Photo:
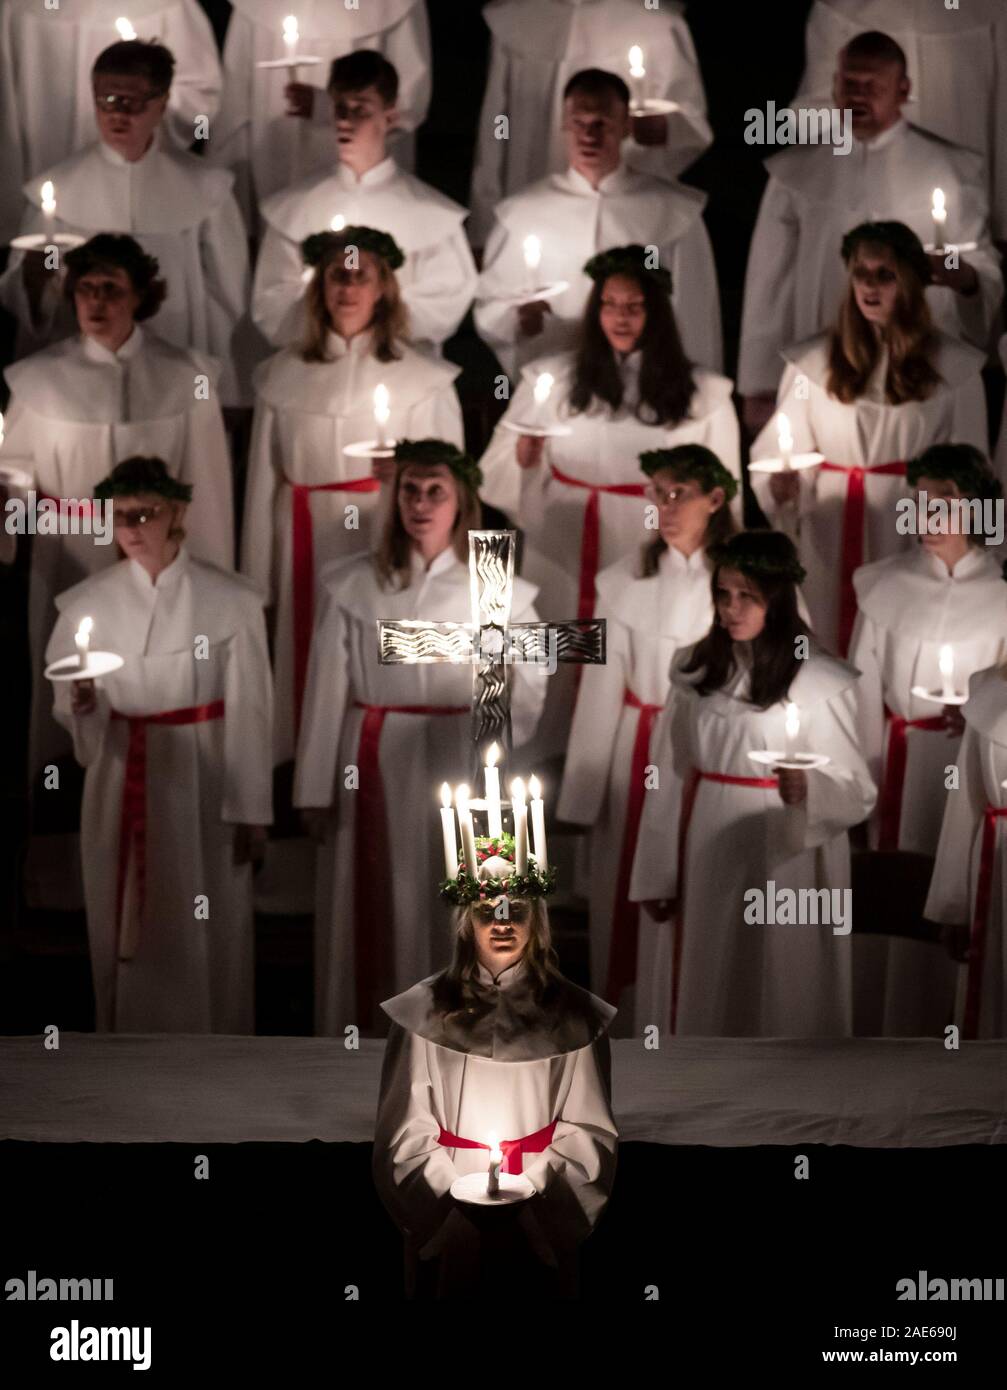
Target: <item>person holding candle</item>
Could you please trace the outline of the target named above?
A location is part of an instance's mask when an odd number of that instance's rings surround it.
[[[591,986],[628,1015],[627,1030],[639,1036],[648,1024],[670,1027],[670,925],[645,916],[640,930],[638,905],[627,898],[639,823],[646,798],[651,728],[669,695],[669,666],[676,652],[705,636],[713,617],[708,549],[725,541],[735,530],[729,507],[738,490],[738,482],[709,449],[696,443],[642,453],[639,466],[648,481],[646,496],[660,528],[650,542],[601,571],[597,579],[598,613],[607,620],[606,664],[585,668],[574,716],[558,808],[559,820],[593,826],[590,843]]]
[[[798,615],[797,587],[805,577],[792,542],[780,532],[755,531],[738,534],[712,552],[715,618],[706,638],[674,657],[667,711],[650,746],[660,782],[646,794],[629,895],[659,921],[673,917],[672,1030],[676,1035],[848,1036],[853,1028],[849,920],[778,921],[774,913],[753,914],[753,890],[765,905],[783,890],[812,890],[812,902],[835,901],[850,885],[848,830],[870,814],[876,790],[859,747],[857,672],[821,650]],[[787,703],[799,710],[798,750],[829,759],[812,770],[757,766],[748,753],[784,749]],[[681,780],[682,795],[666,795]]]
[[[392,499],[375,553],[332,562],[322,571],[296,760],[293,803],[304,810],[307,827],[320,842],[316,917],[315,1032],[339,1036],[351,1024],[372,1035],[381,1023],[377,1005],[388,992],[429,971],[444,959],[443,923],[423,904],[431,902],[443,859],[432,834],[391,836],[391,814],[426,805],[431,786],[456,785],[469,776],[472,667],[465,663],[381,665],[374,630],[379,618],[467,622],[471,611],[467,532],[480,526],[479,473],[473,461],[446,440],[401,440],[396,447]],[[533,732],[544,696],[545,672],[530,665],[514,666],[514,744],[519,747]],[[536,621],[533,586],[514,579],[513,621]]]
[[[251,316],[267,339],[277,348],[298,340],[303,333],[306,298],[300,247],[304,239],[342,217],[343,223],[376,226],[390,232],[402,249],[405,260],[396,273],[410,317],[410,339],[437,348],[456,331],[470,304],[477,276],[462,224],[466,214],[462,207],[400,168],[387,151],[388,136],[397,124],[399,79],[395,67],[378,52],[364,49],[340,57],[332,65],[328,89],[332,102],[335,167],[310,176],[267,198],[261,209],[266,228],[256,268]]]
[[[339,233],[319,232],[304,241],[301,254],[310,274],[306,298],[308,328],[301,343],[278,352],[255,371],[256,400],[244,511],[242,567],[271,597],[276,692],[273,754],[276,764],[292,759],[307,669],[316,579],[327,563],[371,548],[379,523],[379,475],[389,481],[394,472],[393,460],[348,457],[345,447],[376,439],[375,397],[383,386],[390,413],[382,427],[389,437],[440,438],[460,447],[464,441],[461,410],[453,384],[459,370],[451,364],[431,359],[406,346],[407,316],[396,274],[404,255],[391,235],[371,227],[348,227]]]
[[[121,461],[94,489],[95,499],[111,501],[116,540],[125,558],[58,595],[58,618],[45,653],[50,663],[70,654],[83,618],[92,617],[91,648],[116,651],[125,664],[98,684],[87,680],[54,684],[55,716],[73,736],[75,756],[85,770],[81,839],[85,898],[98,1031],[251,1033],[254,1025],[251,865],[260,855],[272,813],[269,761],[253,754],[269,740],[271,687],[262,596],[248,580],[191,557],[183,537],[191,487],[174,479],[161,458],[137,456]]]
[[[550,174],[503,200],[496,208],[477,293],[474,315],[477,329],[512,380],[532,357],[571,348],[593,287],[584,263],[598,254],[632,241],[650,248],[648,268],[670,272],[674,283],[674,307],[689,358],[717,371],[722,363],[719,293],[712,250],[702,217],[705,196],[695,189],[631,169],[622,162],[622,145],[630,125],[628,88],[620,76],[596,68],[576,72],[564,88],[563,131],[568,166],[564,172]],[[535,280],[542,287],[566,281],[569,288],[545,300],[520,301],[530,286],[524,246],[530,233],[541,241],[541,256]]]
[[[930,264],[916,235],[901,222],[875,222],[858,225],[842,239],[842,256],[849,277],[833,329],[788,349],[777,405],[789,418],[796,453],[819,452],[825,460],[817,467],[753,475],[754,492],[769,521],[787,527],[786,517],[798,516],[801,560],[809,575],[804,591],[816,635],[827,648],[846,654],[857,606],[851,576],[862,563],[878,560],[908,547],[910,540],[896,525],[896,504],[904,490],[905,464],[935,442],[956,441],[985,450],[987,428],[981,352],[934,329],[924,291]],[[751,446],[754,460],[778,455],[777,423],[771,420]]]

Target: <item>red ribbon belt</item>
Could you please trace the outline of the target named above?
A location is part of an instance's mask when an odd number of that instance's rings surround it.
[[[678,888],[673,949],[672,1033],[676,1031],[684,919],[685,859],[689,827],[700,782],[706,780],[721,784],[774,790],[780,784],[777,777],[743,777],[694,769],[683,791],[678,848]]]
[[[899,847],[902,799],[907,757],[907,729],[912,728],[937,732],[945,729],[944,715],[909,720],[893,714],[886,708],[885,712],[889,722],[889,736],[879,804],[879,851],[896,851]]]
[[[523,1170],[523,1155],[543,1152],[552,1142],[557,1121],[555,1120],[547,1126],[531,1135],[518,1139],[500,1141],[499,1147],[503,1155],[501,1171],[512,1174],[521,1174]],[[490,1145],[453,1135],[441,1127],[437,1143],[445,1147],[456,1149],[477,1149],[490,1150]]]
[[[372,1028],[380,999],[387,998],[394,987],[393,899],[389,877],[391,859],[384,793],[379,760],[380,739],[386,714],[391,713],[431,716],[451,716],[470,713],[470,706],[376,705],[354,700],[354,707],[364,711],[360,732],[357,759],[359,782],[357,793],[354,844],[353,890],[354,944],[357,1019],[361,1027]]]
[[[145,899],[146,872],[147,798],[146,789],[147,725],[182,726],[215,720],[224,717],[225,703],[222,699],[201,705],[142,715],[128,715],[112,708],[110,719],[129,723],[129,731],[120,822],[120,837],[117,888],[117,934],[121,929],[125,887],[130,855],[134,857],[141,922]]]
[[[299,729],[313,625],[315,573],[314,569],[313,528],[310,501],[310,493],[341,491],[359,493],[376,492],[380,487],[380,481],[372,476],[359,479],[322,484],[303,484],[286,481],[291,490],[292,503],[294,665],[294,699],[295,735]]]
[[[981,987],[985,948],[985,940],[991,895],[998,819],[1007,817],[1007,806],[994,806],[988,803],[985,809],[979,873],[970,940],[963,1036],[967,1039],[975,1039],[977,1035],[981,1000]]]
[[[840,572],[839,623],[838,641],[840,654],[846,657],[857,611],[856,596],[852,581],[853,573],[863,562],[863,550],[865,515],[865,475],[905,475],[906,466],[903,460],[863,467],[838,464],[826,461],[819,465],[823,470],[841,472],[847,474],[847,490],[844,511]]]
[[[589,490],[589,495],[585,511],[581,548],[579,583],[578,619],[593,618],[595,602],[595,579],[598,571],[600,558],[600,514],[599,493],[622,496],[644,497],[646,487],[642,484],[592,484],[564,473],[552,465],[551,470],[554,478],[563,484]]]
[[[644,703],[628,688],[624,696],[624,704],[640,711],[632,752],[629,791],[612,921],[606,994],[608,1000],[617,1000],[623,988],[632,984],[636,979],[639,918],[639,904],[630,902],[628,895],[643,806],[644,786],[652,726],[662,706]]]

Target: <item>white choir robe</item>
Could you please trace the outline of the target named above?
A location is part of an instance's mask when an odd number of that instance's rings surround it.
[[[476,327],[512,380],[530,359],[573,347],[593,283],[582,268],[596,252],[633,243],[657,247],[659,266],[670,271],[673,281],[672,303],[685,352],[692,361],[718,371],[723,363],[718,284],[712,249],[702,215],[707,196],[697,190],[621,166],[603,179],[597,190],[573,168],[549,176],[511,196],[497,206],[494,226],[487,242],[474,313]],[[531,283],[540,286],[565,280],[570,288],[550,300],[541,335],[519,338],[517,300]],[[533,277],[524,264],[523,243],[530,233],[541,240],[541,264]]]
[[[970,675],[1007,657],[1007,589],[999,563],[984,546],[972,547],[949,574],[943,562],[917,544],[910,550],[860,568],[854,577],[859,610],[849,657],[860,672],[862,745],[880,794],[870,826],[872,847],[934,856],[940,832],[948,767],[957,763],[959,742],[943,729],[904,728],[905,770],[901,785],[888,770],[894,728],[884,712],[907,721],[941,718],[941,707],[912,694],[913,687],[940,690],[939,654],[944,643],[953,647],[955,689],[965,690]],[[940,944],[864,933],[855,942],[858,983],[867,1015],[863,1031],[888,1036],[932,1036],[946,1025],[953,1007],[957,968]]]
[[[294,484],[313,486],[372,479],[371,459],[346,457],[344,446],[375,438],[373,395],[376,384],[385,383],[389,392],[388,438],[439,438],[463,447],[463,426],[460,406],[453,383],[460,369],[402,346],[400,360],[382,363],[373,355],[371,334],[361,334],[347,341],[329,332],[328,349],[335,361],[305,363],[293,348],[283,349],[256,371],[256,407],[248,464],[242,537],[242,568],[269,596],[272,618],[275,695],[274,763],[293,758],[296,739],[295,698],[295,589]],[[305,608],[307,637],[311,635],[311,601],[318,575],[329,562],[374,547],[385,511],[376,487],[370,491],[317,491],[307,495],[312,531],[313,564]]]
[[[747,264],[738,369],[739,390],[745,395],[775,391],[780,375],[779,356],[788,344],[820,332],[833,322],[848,278],[840,249],[845,232],[866,221],[893,219],[908,224],[924,244],[933,243],[932,194],[936,186],[945,192],[948,213],[944,239],[949,243],[977,242],[977,249],[960,253],[980,277],[978,289],[968,298],[945,286],[928,286],[926,296],[937,327],[988,352],[1004,294],[999,259],[990,241],[985,172],[981,155],[947,143],[900,120],[870,144],[854,140],[850,154],[837,157],[830,146],[793,146],[766,160],[769,177],[754,230]]]
[[[636,0],[491,0],[482,13],[491,34],[489,69],[480,117],[471,194],[473,211],[469,230],[474,244],[482,246],[491,229],[495,204],[536,180],[566,167],[566,156],[561,128],[564,86],[577,71],[599,67],[628,81],[628,50],[635,45],[642,47],[646,74],[646,96],[675,102],[678,109],[667,116],[668,136],[664,146],[643,146],[628,136],[622,154],[635,169],[674,178],[712,143],[702,77],[683,7],[673,0],[657,9],[646,9]],[[499,138],[497,121],[502,114],[508,117],[507,139]]]
[[[391,234],[405,256],[405,263],[396,273],[409,314],[409,340],[439,345],[456,331],[471,302],[478,274],[462,228],[466,209],[401,169],[390,156],[358,179],[346,165],[338,165],[271,196],[261,208],[267,226],[256,267],[252,300],[252,318],[266,338],[277,348],[301,339],[304,329],[304,266],[299,246],[307,236],[327,230],[336,215],[344,217],[347,225],[366,225]]]
[[[668,699],[670,664],[676,652],[695,643],[709,630],[713,617],[710,569],[702,549],[687,557],[672,546],[661,553],[656,574],[641,578],[638,556],[627,556],[602,572],[597,579],[598,614],[607,620],[606,664],[584,668],[568,748],[557,814],[560,820],[589,825],[591,987],[623,1008],[612,984],[623,979],[634,1005],[628,1028],[638,1037],[650,1023],[669,1030],[671,1013],[671,929],[630,904],[628,917],[637,912],[635,981],[610,965],[613,931],[620,909],[620,876],[625,867],[627,892],[635,847],[635,835],[627,840],[627,822],[638,742],[644,768],[651,763],[647,733]],[[650,794],[644,774],[637,789],[640,808]],[[628,691],[645,707],[644,711],[626,701]]]
[[[884,350],[863,395],[848,405],[827,394],[828,338],[825,334],[786,349],[786,365],[776,403],[791,421],[795,454],[819,451],[830,464],[866,468],[913,460],[933,443],[971,443],[986,454],[987,434],[985,398],[981,374],[983,359],[979,351],[942,334],[934,365],[943,381],[928,399],[893,405],[883,399],[887,359]],[[851,475],[819,467],[801,470],[798,505],[778,506],[772,499],[767,473],[750,474],[754,493],[771,526],[788,531],[797,543],[807,577],[802,587],[816,635],[825,647],[838,650],[842,594],[843,526]],[[912,538],[896,531],[896,503],[906,495],[904,476],[894,473],[866,473],[863,548],[859,562],[867,563],[907,549]],[[774,415],[752,444],[752,460],[779,456],[777,422]]]
[[[439,822],[432,813],[440,786],[470,782],[472,750],[469,712],[472,693],[472,667],[467,664],[379,664],[375,622],[381,619],[471,622],[469,569],[448,547],[426,569],[413,551],[411,585],[396,592],[380,582],[369,554],[332,563],[320,577],[317,611],[297,753],[293,801],[298,808],[334,808],[333,825],[319,855],[315,941],[315,1033],[338,1036],[349,1023],[373,1028],[380,996],[358,998],[358,970],[363,981],[366,963],[357,960],[354,943],[355,844],[361,799],[374,793],[361,769],[358,791],[348,769],[360,767],[365,713],[355,702],[381,706],[443,706],[459,712],[423,715],[389,712],[384,718],[378,751],[390,855],[386,866],[393,919],[387,923],[393,956],[381,964],[396,989],[446,963],[451,941],[446,910],[437,897],[445,865]],[[527,663],[513,666],[513,737],[516,750],[530,738],[544,699],[545,672]],[[515,578],[512,621],[537,621],[534,586]]]
[[[635,902],[678,897],[682,916],[674,928],[678,978],[673,978],[675,1035],[844,1036],[852,1033],[851,936],[836,933],[829,924],[759,924],[751,920],[751,889],[766,895],[783,890],[848,890],[851,882],[848,829],[870,814],[876,791],[858,742],[856,672],[848,665],[815,650],[801,665],[786,697],[801,709],[800,748],[828,755],[829,764],[807,773],[807,798],[797,806],[784,806],[777,789],[699,781],[688,831],[682,883],[677,872],[683,797],[664,792],[697,770],[747,778],[773,775],[748,757],[750,750],[782,749],[785,738],[785,702],[761,711],[748,702],[750,654],[736,645],[739,662],[736,675],[722,690],[701,698],[691,686],[698,677],[681,672],[689,653],[677,657],[672,672],[671,716],[656,730],[651,752],[660,773],[660,791],[646,794],[630,895]]]
[[[191,155],[170,153],[155,142],[142,158],[132,164],[102,142],[93,144],[30,181],[23,190],[28,201],[20,232],[66,232],[89,238],[100,232],[130,234],[159,262],[160,274],[167,282],[167,295],[157,317],[159,335],[179,347],[192,347],[220,358],[223,370],[221,395],[226,406],[240,403],[239,382],[231,360],[233,335],[248,303],[249,275],[247,240],[240,213],[231,190],[233,175]],[[74,330],[72,310],[62,298],[62,278],[53,275],[42,296],[38,320],[34,320],[22,277],[23,252],[14,252],[0,281],[0,304],[18,319],[23,344],[36,347]],[[47,178],[55,185],[56,213],[50,218],[41,211],[41,185]]]
[[[991,216],[996,239],[1007,239],[1007,90],[1001,76],[1007,68],[1007,12],[1001,0],[972,0],[965,6],[934,5],[928,0],[815,0],[808,18],[805,40],[806,68],[792,106],[830,104],[838,51],[859,33],[880,29],[898,42],[906,54],[911,90],[907,106],[914,123],[946,140],[984,153],[991,182]]]
[[[1003,815],[987,816],[987,808],[1005,808],[1007,801],[1007,688],[1003,668],[997,667],[971,676],[968,703],[962,708],[966,726],[959,753],[959,787],[947,795],[942,828],[925,913],[927,919],[946,924],[970,923],[972,930],[969,944],[976,953],[977,894],[983,885],[984,837],[992,837],[988,882],[989,904],[982,923],[982,951],[961,971],[956,1017],[964,1037],[1004,1037],[1007,1024],[1007,880]]]
[[[176,63],[164,124],[174,148],[186,151],[195,141],[195,120],[199,115],[215,119],[223,83],[214,31],[198,0],[66,0],[58,7],[29,0],[0,0],[0,147],[5,152],[0,174],[0,227],[5,238],[16,233],[20,189],[25,181],[71,156],[94,139],[94,103],[90,72],[99,53],[119,39],[114,20],[128,15],[142,40],[157,39],[173,53]]]
[[[98,1032],[254,1032],[254,949],[251,867],[233,864],[235,825],[271,822],[271,769],[261,752],[268,744],[271,717],[271,688],[262,598],[249,581],[189,557],[185,546],[154,583],[139,563],[127,559],[62,593],[57,600],[59,617],[46,654],[52,661],[74,652],[73,634],[84,615],[94,618],[91,648],[122,654],[125,665],[97,684],[98,710],[90,715],[71,714],[71,682],[54,684],[56,716],[73,735],[76,758],[86,768],[81,827],[81,851]],[[140,716],[207,705],[223,700],[224,716],[170,726],[146,726],[146,869],[142,919],[136,858],[131,854],[118,918],[120,831],[131,725],[110,717],[111,711]],[[205,656],[193,652],[196,638],[206,638]],[[206,916],[196,913],[204,894]]]
[[[332,163],[334,140],[330,98],[325,90],[332,60],[360,49],[376,50],[394,65],[399,76],[398,121],[389,143],[400,164],[411,169],[414,161],[414,132],[426,118],[431,89],[430,28],[423,0],[366,0],[362,6],[350,7],[331,0],[300,0],[293,8],[288,0],[234,0],[223,49],[224,93],[219,119],[214,122],[210,158],[236,170],[240,200],[247,214],[267,196]],[[296,75],[287,68],[260,68],[256,64],[288,57],[283,37],[283,20],[293,9],[301,36],[296,52],[322,59],[321,63],[297,68]],[[311,119],[287,117],[284,89],[292,79],[316,88]]]
[[[552,1140],[542,1152],[521,1153],[521,1170],[538,1193],[528,1207],[561,1265],[592,1231],[607,1203],[614,1182],[618,1135],[611,1107],[610,1046],[606,1030],[615,1010],[565,980],[563,986],[587,1004],[593,1016],[574,1024],[572,1016],[560,1009],[542,1026],[516,1026],[508,1000],[526,984],[522,960],[495,977],[479,962],[476,982],[487,1001],[500,1000],[489,1019],[489,1038],[463,1049],[465,1027],[450,1031],[434,1011],[429,978],[381,1005],[392,1021],[385,1050],[373,1154],[373,1174],[380,1197],[403,1233],[411,1266],[435,1240],[456,1204],[449,1191],[456,1177],[488,1171],[488,1150],[441,1145],[440,1133],[485,1144],[493,1131],[500,1141],[528,1137],[556,1122]]]

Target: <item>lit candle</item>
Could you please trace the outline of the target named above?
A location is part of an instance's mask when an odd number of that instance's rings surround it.
[[[469,788],[466,783],[456,789],[455,796],[463,858],[465,862],[466,871],[470,876],[478,878],[478,864],[471,810],[469,806]]]
[[[790,471],[792,467],[791,459],[794,443],[788,416],[780,411],[777,416],[778,444],[783,470]]]
[[[488,1137],[490,1150],[487,1189],[487,1195],[495,1196],[499,1194],[499,1176],[503,1155],[498,1143],[498,1138],[495,1131],[491,1131]]]
[[[548,868],[545,828],[544,803],[541,794],[541,786],[537,777],[533,775],[529,780],[529,789],[531,796],[530,804],[534,852],[537,866],[540,871]]]
[[[124,17],[120,17],[115,20],[115,27],[122,41],[135,41],[137,37],[136,32],[128,18]]]
[[[376,442],[379,447],[384,447],[386,440],[385,429],[388,423],[390,416],[389,402],[390,398],[387,387],[383,384],[378,384],[375,388],[373,397],[374,405],[374,416],[377,434]]]
[[[56,204],[54,185],[51,180],[46,180],[41,187],[40,193],[41,201],[41,209],[47,221],[51,221],[55,216]]]
[[[330,223],[330,228],[333,232],[338,233],[344,230],[346,226],[346,217],[340,214],[336,214],[332,219]]]
[[[542,247],[540,238],[535,235],[527,235],[523,241],[523,256],[527,274],[528,289],[533,292],[537,287],[537,273],[541,260]]]
[[[441,818],[446,877],[455,878],[458,873],[458,864],[457,845],[454,827],[454,815],[452,807],[452,796],[449,784],[445,782],[442,786],[441,793]]]
[[[299,29],[297,17],[289,14],[282,22],[283,41],[286,49],[286,55],[292,66],[295,66],[296,53],[299,40]]]
[[[630,48],[628,56],[631,94],[631,107],[640,108],[644,107],[646,70],[643,64],[643,52],[640,46],[635,45]]]
[[[538,418],[542,416],[554,384],[554,376],[546,371],[538,375],[534,387],[535,417]]]
[[[939,188],[934,188],[932,198],[932,216],[934,228],[934,242],[935,250],[942,251],[945,225],[947,216],[944,192]]]
[[[954,686],[954,665],[953,650],[951,644],[945,644],[940,647],[939,660],[939,668],[942,680],[942,695],[945,700],[952,699],[957,695]]]
[[[785,727],[785,746],[784,757],[788,760],[793,760],[795,752],[796,743],[800,730],[800,716],[798,707],[795,703],[790,702],[786,703]]]
[[[497,763],[501,751],[495,741],[488,750],[484,771],[488,821],[488,834],[491,839],[499,839],[502,835],[502,816],[500,792],[500,775]]]
[[[515,845],[515,872],[519,875],[527,874],[528,863],[528,818],[524,784],[522,779],[515,779],[511,785],[511,795]]]
[[[87,667],[90,636],[94,620],[90,617],[84,617],[81,622],[75,635],[75,644],[78,656],[78,667],[82,670]]]

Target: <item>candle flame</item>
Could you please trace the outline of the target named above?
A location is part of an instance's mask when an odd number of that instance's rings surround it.
[[[89,637],[93,627],[93,618],[88,616],[83,618],[77,630],[77,637],[82,638]]]
[[[939,188],[934,188],[933,193],[932,216],[938,219],[944,217],[946,213],[945,198],[944,192]]]
[[[299,36],[299,28],[297,18],[293,15],[289,15],[282,20],[283,36],[284,42],[288,44],[294,44],[298,42]]]
[[[54,185],[51,180],[46,180],[41,187],[40,193],[41,197],[41,204],[43,212],[49,214],[54,213],[56,205]]]
[[[534,270],[538,268],[541,258],[541,241],[539,237],[533,234],[525,237],[523,243],[523,254],[526,267],[530,270]]]
[[[628,55],[631,76],[636,77],[641,77],[645,75],[645,70],[643,66],[643,52],[641,46],[635,45],[630,48]]]
[[[949,679],[953,675],[954,665],[952,645],[948,644],[941,645],[939,656],[939,668],[942,678]]]
[[[452,795],[450,785],[446,782],[442,784],[441,793],[441,804],[445,809],[450,808],[452,801]]]
[[[486,760],[486,766],[490,768],[495,767],[499,759],[500,753],[499,747],[495,741],[487,751]]]
[[[536,380],[534,388],[534,397],[536,404],[544,404],[551,392],[554,382],[554,376],[548,372],[544,372],[539,374]]]
[[[524,806],[526,798],[524,782],[522,778],[515,778],[511,785],[511,792],[512,802],[517,805]]]
[[[375,387],[373,396],[374,408],[374,415],[376,422],[383,424],[387,423],[390,415],[389,404],[390,397],[388,389],[382,382]]]
[[[500,1156],[499,1141],[497,1131],[490,1131],[488,1135],[488,1142],[491,1153],[491,1159],[496,1162]]]
[[[792,451],[794,443],[788,416],[780,411],[777,416],[778,442],[781,452],[786,453]]]
[[[529,791],[532,799],[539,799],[541,796],[541,785],[538,778],[533,774],[529,779]]]
[[[338,233],[344,230],[346,226],[346,217],[340,214],[336,214],[332,219],[330,225],[330,229],[334,232]]]
[[[120,17],[115,20],[115,26],[120,38],[124,41],[135,41],[137,37],[136,32],[127,17]]]
[[[794,703],[788,702],[786,708],[786,716],[785,727],[787,737],[792,740],[796,738],[800,731],[800,716],[798,706]]]

